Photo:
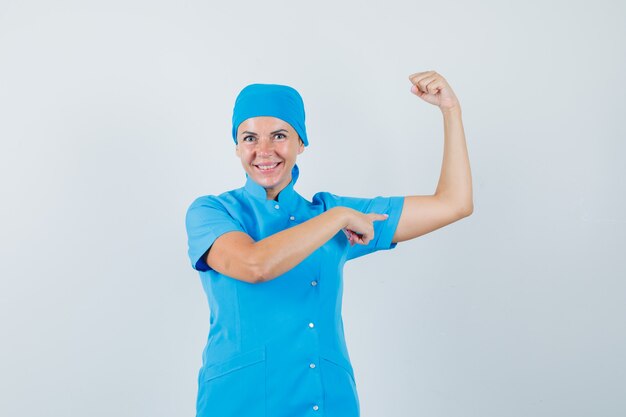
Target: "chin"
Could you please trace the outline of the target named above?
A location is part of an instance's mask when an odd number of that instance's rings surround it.
[[[257,183],[258,183],[264,186],[264,188],[275,188],[279,186],[281,182],[280,180],[273,181],[269,181],[266,179],[261,178],[257,178]]]

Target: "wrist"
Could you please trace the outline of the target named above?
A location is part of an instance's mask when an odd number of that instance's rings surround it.
[[[339,229],[343,229],[343,228],[347,227],[349,220],[349,208],[341,206],[338,206],[331,209],[339,227]]]
[[[451,107],[443,109],[443,107],[441,110],[444,117],[455,116],[460,116],[462,112],[461,111],[460,105],[456,105]]]

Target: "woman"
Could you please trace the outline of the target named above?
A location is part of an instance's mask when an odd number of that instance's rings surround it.
[[[298,92],[290,86],[271,84],[251,84],[240,92],[234,105],[232,133],[237,155],[246,174],[246,182],[243,187],[220,194],[199,197],[187,208],[186,223],[191,264],[199,273],[210,305],[210,330],[198,379],[197,416],[236,417],[287,417],[298,416],[353,417],[360,415],[355,379],[344,337],[341,313],[343,264],[347,261],[379,250],[393,249],[399,242],[412,239],[469,215],[472,211],[471,177],[458,100],[445,79],[434,71],[411,74],[412,92],[429,103],[440,107],[444,117],[444,157],[440,180],[435,194],[430,196],[399,196],[366,198],[337,196],[328,192],[317,192],[309,202],[293,189],[300,173],[295,159],[308,145],[303,101]]]

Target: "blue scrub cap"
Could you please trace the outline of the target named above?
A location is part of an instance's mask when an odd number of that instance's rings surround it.
[[[248,118],[260,116],[271,116],[279,118],[290,124],[296,130],[306,147],[308,142],[305,125],[305,113],[303,100],[297,90],[289,86],[276,84],[250,84],[241,90],[235,101],[232,120],[232,134],[233,140],[237,143],[236,135],[239,125]]]

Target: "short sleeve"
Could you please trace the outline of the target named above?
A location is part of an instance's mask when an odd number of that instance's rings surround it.
[[[366,245],[347,245],[347,261],[379,250],[388,250],[397,247],[397,242],[392,242],[401,214],[404,202],[404,196],[391,196],[387,197],[379,196],[372,198],[365,198],[340,196],[326,192],[319,192],[313,196],[313,201],[318,203],[323,202],[325,210],[339,206],[345,206],[364,213],[369,213],[388,214],[387,220],[374,221],[374,238]]]
[[[185,220],[188,242],[188,254],[192,267],[199,271],[205,271],[211,269],[205,260],[204,256],[218,237],[227,232],[234,231],[245,231],[239,222],[230,215],[222,203],[215,196],[204,196],[196,199],[189,207],[187,211]]]

